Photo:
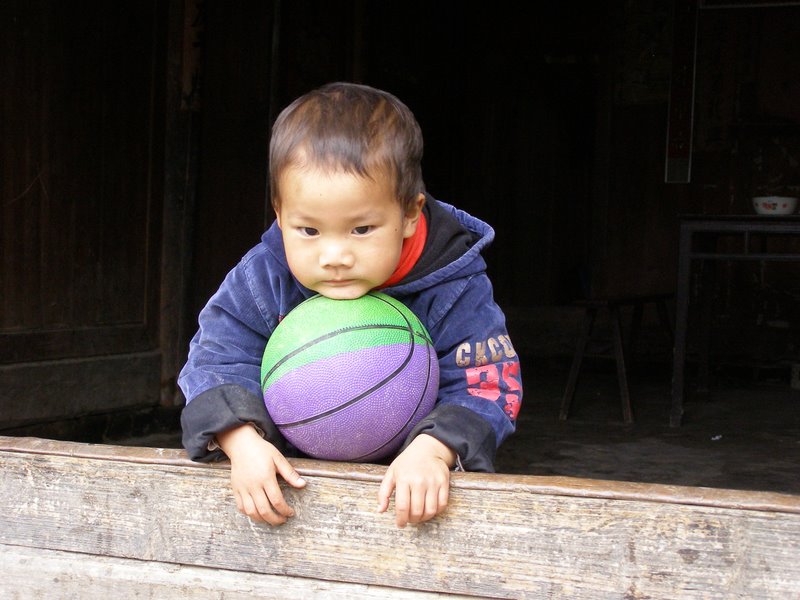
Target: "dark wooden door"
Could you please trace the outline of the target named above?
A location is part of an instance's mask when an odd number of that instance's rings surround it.
[[[159,89],[164,48],[159,38],[163,16],[158,2],[83,2],[79,4],[44,0],[13,0],[0,6],[0,195],[0,427],[5,428],[45,420],[53,420],[159,403],[160,359],[158,343],[159,251],[161,213],[162,94]]]

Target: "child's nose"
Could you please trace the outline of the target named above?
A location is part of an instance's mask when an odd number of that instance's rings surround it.
[[[345,243],[337,241],[330,241],[324,244],[320,257],[320,264],[323,268],[340,267],[351,267],[353,264],[353,254]]]

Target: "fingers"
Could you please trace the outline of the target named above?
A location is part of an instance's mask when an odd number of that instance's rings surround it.
[[[279,474],[292,486],[296,488],[301,488],[307,485],[305,481],[286,458],[281,456],[275,460],[276,468]]]
[[[435,492],[431,490],[421,493],[408,487],[402,486],[395,489],[395,506],[396,526],[403,529],[408,523],[415,524],[429,520],[438,514],[438,499]]]
[[[440,512],[444,510],[447,506],[449,502],[449,481],[448,484],[443,486],[439,488],[438,493],[438,504]]]
[[[449,499],[449,491],[448,486],[419,486],[397,485],[395,492],[395,507],[396,525],[401,528],[405,527],[408,523],[415,524],[429,521],[446,509]],[[385,504],[388,505],[388,497]]]
[[[295,514],[293,509],[287,504],[280,490],[261,488],[235,494],[237,509],[255,522],[264,522],[274,526],[282,524]]]
[[[252,487],[234,491],[237,509],[255,522],[263,522],[272,525],[280,525],[284,523],[291,517],[295,516],[295,510],[287,503],[276,477]],[[287,473],[292,480],[292,484],[296,487],[304,487],[306,483],[290,466],[291,473]]]
[[[391,466],[387,471],[380,485],[378,496],[378,512],[383,513],[388,509],[390,497],[395,487],[394,472]]]
[[[409,487],[405,485],[400,485],[395,488],[395,515],[397,527],[404,528],[409,521],[410,515],[411,496]]]
[[[265,522],[275,526],[281,524],[296,514],[286,501],[278,481],[281,476],[293,488],[302,488],[307,484],[289,462],[274,445],[258,436],[252,427],[240,427],[219,438],[224,450],[231,460],[231,487],[234,493],[238,510],[257,522]]]
[[[442,509],[439,502],[439,494],[437,489],[428,489],[424,499],[424,504],[420,508],[420,509],[412,514],[412,518],[418,519],[414,522],[424,522],[429,520],[436,516]]]

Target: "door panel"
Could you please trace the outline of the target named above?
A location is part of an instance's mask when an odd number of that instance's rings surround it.
[[[77,5],[49,0],[34,1],[6,1],[0,9],[1,68],[0,163],[2,171],[0,217],[0,427],[158,402],[159,367],[157,306],[161,194],[158,166],[161,113],[159,72],[163,46],[158,39],[163,10],[154,2],[93,2]]]

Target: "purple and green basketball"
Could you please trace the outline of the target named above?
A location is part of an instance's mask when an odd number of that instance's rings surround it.
[[[437,395],[439,379],[437,356],[428,333],[417,317],[402,303],[382,293],[372,292],[355,300],[333,300],[320,295],[307,299],[284,317],[271,336],[265,350],[261,368],[261,383],[267,410],[279,430],[291,444],[309,456],[330,460],[368,462],[387,457],[398,450],[413,427],[432,410]]]

